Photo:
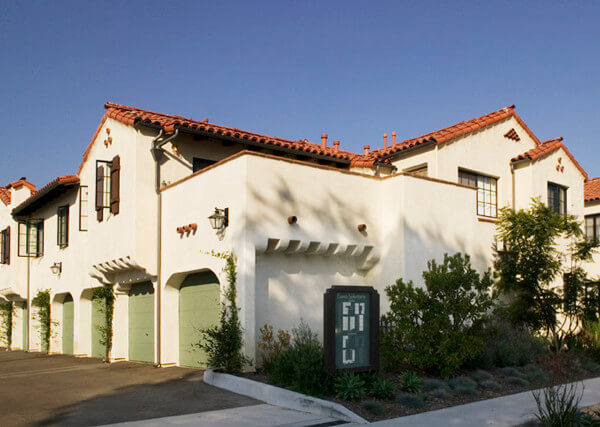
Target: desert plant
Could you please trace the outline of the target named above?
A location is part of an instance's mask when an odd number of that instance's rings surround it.
[[[419,393],[422,389],[422,381],[420,377],[413,371],[406,371],[400,378],[401,386],[401,390],[408,393]]]
[[[451,398],[452,396],[448,390],[444,388],[438,388],[431,391],[430,395],[442,400],[446,400]]]
[[[529,386],[530,382],[524,378],[520,376],[509,376],[504,379],[510,384],[522,386]]]
[[[425,396],[420,393],[416,394],[410,393],[401,393],[396,396],[395,402],[404,406],[415,409],[419,409],[423,407],[425,402]]]
[[[487,380],[493,380],[493,375],[488,372],[484,370],[478,370],[471,375],[472,379],[480,383],[481,382]]]
[[[477,383],[471,379],[470,378],[461,376],[462,377],[456,377],[449,380],[449,384],[452,389],[457,389],[458,387],[471,388],[475,389],[477,385]]]
[[[344,372],[336,377],[334,381],[334,390],[337,397],[343,400],[355,400],[361,398],[366,392],[366,381],[358,375],[351,372]]]
[[[464,386],[458,386],[452,390],[459,395],[472,396],[477,396],[481,393],[474,387]]]
[[[376,401],[366,401],[362,403],[362,408],[373,415],[378,416],[382,416],[385,414],[386,410],[384,406],[380,403]]]
[[[268,365],[263,366],[264,371],[271,383],[291,388],[299,392],[318,396],[326,394],[330,388],[330,379],[324,367],[323,356],[323,349],[315,332],[313,332],[307,324],[301,320],[300,324],[292,330],[292,337],[291,344],[272,359]]]
[[[520,377],[524,375],[521,371],[514,367],[505,367],[500,370],[500,371],[504,376],[511,377]]]
[[[582,425],[583,418],[578,406],[583,394],[583,387],[579,393],[577,384],[569,384],[545,388],[543,391],[533,391],[532,393],[536,403],[537,409],[536,418],[542,426],[554,427],[565,426],[577,426]]]
[[[480,382],[480,387],[490,390],[496,390],[500,388],[501,386],[499,383],[493,380],[485,380]]]
[[[449,387],[447,383],[445,381],[437,379],[426,379],[424,380],[423,381],[423,389],[426,391],[432,391],[438,389],[446,389]]]
[[[244,365],[249,362],[243,353],[243,331],[239,318],[239,309],[236,302],[237,294],[237,273],[236,258],[233,253],[217,255],[225,259],[226,264],[225,269],[228,285],[224,291],[225,301],[221,305],[219,324],[200,329],[201,339],[195,346],[206,352],[209,366],[221,369],[228,373],[239,373]]]
[[[369,392],[374,397],[382,399],[392,399],[395,394],[396,388],[395,384],[391,381],[381,376],[378,376],[371,381]]]
[[[381,345],[382,354],[388,367],[406,363],[428,370],[439,372],[445,376],[453,374],[463,363],[479,354],[484,344],[483,327],[488,318],[488,312],[492,305],[492,299],[487,291],[492,285],[490,271],[481,276],[471,266],[469,256],[458,253],[453,256],[445,255],[441,265],[434,260],[428,261],[428,270],[423,273],[426,288],[415,287],[412,282],[405,283],[401,278],[385,290],[390,302],[390,311],[383,316],[382,321],[394,326],[383,330]]]

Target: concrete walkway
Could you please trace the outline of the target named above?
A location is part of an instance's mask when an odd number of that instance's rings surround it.
[[[338,424],[338,420],[321,417],[307,413],[281,408],[266,404],[256,405],[236,408],[185,415],[137,421],[110,425],[114,427],[141,427],[190,426],[225,427],[237,427],[241,426],[250,427],[276,427],[292,427],[326,425]]]
[[[371,423],[372,425],[382,427],[392,426],[397,427],[468,426],[472,427],[483,426],[505,427],[518,425],[534,419],[534,414],[538,411],[531,391],[447,408],[429,412]],[[580,408],[600,403],[600,378],[594,378],[583,381],[584,393],[580,403]],[[360,424],[348,424],[345,426],[360,426]],[[578,383],[578,391],[581,391],[581,383]]]

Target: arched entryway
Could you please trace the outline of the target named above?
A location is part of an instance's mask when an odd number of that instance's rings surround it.
[[[199,329],[208,327],[217,324],[219,320],[220,298],[220,289],[219,280],[213,272],[209,271],[188,274],[182,282],[179,292],[179,365],[197,367],[206,366],[207,358],[205,353],[196,347],[201,338]]]

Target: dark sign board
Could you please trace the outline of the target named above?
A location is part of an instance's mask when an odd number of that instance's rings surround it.
[[[333,286],[327,290],[324,296],[324,346],[325,366],[329,373],[333,373],[338,370],[363,371],[377,370],[379,366],[379,294],[374,288],[363,286]]]

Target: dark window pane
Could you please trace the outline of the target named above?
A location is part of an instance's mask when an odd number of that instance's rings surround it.
[[[215,163],[217,161],[200,158],[193,157],[193,172],[195,172],[199,170],[201,170]]]

